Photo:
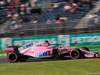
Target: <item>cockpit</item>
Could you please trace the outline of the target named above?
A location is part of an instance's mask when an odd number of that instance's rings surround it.
[[[56,44],[55,49],[63,49],[68,48],[61,44],[58,45],[57,46]]]

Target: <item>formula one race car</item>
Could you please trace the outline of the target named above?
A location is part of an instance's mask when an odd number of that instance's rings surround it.
[[[90,52],[88,48],[84,47],[80,48],[68,48],[61,44],[60,44],[49,46],[49,42],[47,41],[44,42],[46,43],[40,43],[35,45],[32,43],[31,43],[20,48],[19,48],[16,46],[7,46],[5,50],[6,50],[7,54],[8,61],[11,62],[15,62],[22,61],[20,62],[26,61],[29,57],[38,58],[45,58],[49,57],[57,59],[55,58],[58,58],[63,57],[67,55],[71,57],[69,58],[76,59],[84,58],[89,57],[100,57],[100,54],[98,53],[94,53]]]

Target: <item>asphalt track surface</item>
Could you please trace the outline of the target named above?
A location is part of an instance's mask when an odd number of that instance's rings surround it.
[[[27,62],[32,62],[45,61],[50,61],[52,59],[31,59],[33,58],[29,59],[28,58]],[[9,63],[9,62],[6,57],[4,58],[0,58],[0,63]]]
[[[69,58],[61,59],[48,59],[50,58],[46,59],[41,59],[31,58],[26,61],[27,62],[37,62],[50,61],[57,61],[61,60],[59,61],[64,60],[73,60]],[[0,58],[0,63],[10,63],[7,59],[7,57],[2,57],[4,58]],[[100,58],[86,58],[84,59],[74,59],[77,60],[87,60],[96,59],[100,59]]]
[[[34,58],[30,58],[25,62],[40,62],[47,61],[51,61],[64,60],[69,60],[71,58],[65,59],[52,59],[48,58],[46,59],[47,58],[43,59],[44,58],[41,59],[37,58],[39,59]],[[9,60],[8,62],[7,57],[2,57],[4,58],[0,58],[0,63],[9,63]]]
[[[2,57],[4,58],[0,58],[0,63],[9,63],[7,59],[8,58]]]

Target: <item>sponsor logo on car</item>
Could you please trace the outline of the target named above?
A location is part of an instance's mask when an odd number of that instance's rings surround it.
[[[29,48],[29,47],[33,46],[33,43],[31,43],[25,46],[23,46],[23,49]]]
[[[42,52],[38,52],[40,53],[35,52],[35,56],[38,57],[45,56],[49,56],[50,55],[50,51],[44,51]]]
[[[85,57],[94,57],[90,54],[85,54]]]

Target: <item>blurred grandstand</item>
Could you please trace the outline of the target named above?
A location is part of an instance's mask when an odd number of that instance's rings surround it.
[[[99,32],[100,30],[100,26],[99,28],[100,22],[100,1],[98,0],[6,0],[0,0],[0,37],[13,37],[26,36],[51,35],[56,35],[71,34],[88,33]]]

